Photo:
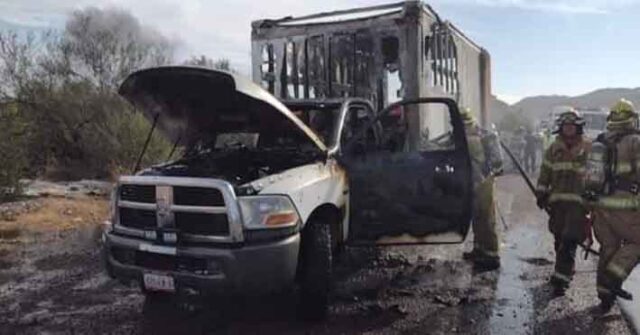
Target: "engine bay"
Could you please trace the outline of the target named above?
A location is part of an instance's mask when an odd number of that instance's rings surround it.
[[[155,176],[188,177],[213,178],[222,179],[236,186],[240,185],[299,166],[311,163],[320,159],[316,151],[302,151],[298,148],[252,149],[242,147],[234,149],[211,149],[188,153],[178,160],[151,167],[141,172],[140,175]]]

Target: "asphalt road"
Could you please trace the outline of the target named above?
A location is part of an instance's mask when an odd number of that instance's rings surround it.
[[[640,301],[636,300],[632,301],[626,301],[619,298],[618,302],[622,310],[626,317],[629,321],[633,329],[635,329],[636,333],[640,333]],[[640,299],[640,269],[636,268],[624,285],[624,288],[633,293],[635,297],[639,297],[635,299]]]
[[[579,261],[575,279],[566,296],[554,299],[546,282],[553,270],[553,250],[551,236],[547,231],[545,214],[538,211],[524,184],[515,176],[505,176],[498,181],[498,202],[505,225],[500,223],[502,270],[479,273],[461,259],[461,253],[471,247],[472,235],[464,245],[445,246],[398,247],[381,249],[348,248],[338,260],[329,318],[324,322],[311,324],[296,321],[295,295],[285,294],[264,297],[210,301],[205,304],[185,305],[178,309],[152,313],[136,287],[127,287],[107,278],[102,269],[98,250],[96,225],[83,225],[62,231],[26,232],[18,235],[0,234],[0,334],[79,333],[153,334],[172,333],[289,334],[554,334],[635,334],[629,318],[617,306],[607,316],[599,317],[593,312],[598,302],[595,291],[595,265],[592,259]],[[626,311],[637,317],[639,303],[635,301],[624,305]],[[640,297],[638,280],[626,287]]]

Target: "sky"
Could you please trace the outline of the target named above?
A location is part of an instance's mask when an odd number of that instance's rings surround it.
[[[599,88],[612,87],[640,87],[640,39],[636,36],[640,31],[640,0],[434,0],[428,2],[444,19],[452,22],[476,42],[489,51],[492,57],[493,93],[512,104],[525,96],[542,95],[580,95]],[[254,20],[312,13],[392,2],[395,0],[273,0],[267,1],[239,0],[0,0],[0,29],[26,30],[61,29],[69,12],[86,6],[115,7],[128,10],[144,24],[153,27],[170,38],[179,41],[177,57],[185,59],[192,55],[205,55],[213,59],[228,58],[234,67],[246,74],[250,73],[250,23]]]

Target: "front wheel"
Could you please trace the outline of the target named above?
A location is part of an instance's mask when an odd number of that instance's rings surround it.
[[[326,316],[328,308],[328,300],[330,288],[332,271],[332,251],[331,228],[328,222],[320,222],[320,220],[315,220],[309,223],[303,231],[302,238],[301,263],[300,288],[301,304],[300,308],[303,318],[310,320],[318,320],[322,319]]]

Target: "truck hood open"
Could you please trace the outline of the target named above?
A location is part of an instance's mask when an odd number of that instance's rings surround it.
[[[139,71],[132,74],[124,81],[119,90],[120,95],[139,108],[151,122],[157,117],[157,127],[171,140],[187,145],[207,137],[213,137],[220,133],[279,133],[294,132],[304,140],[311,143],[321,151],[326,152],[326,146],[313,131],[309,128],[286,107],[271,94],[249,80],[240,76],[222,71],[192,67],[157,67]]]

